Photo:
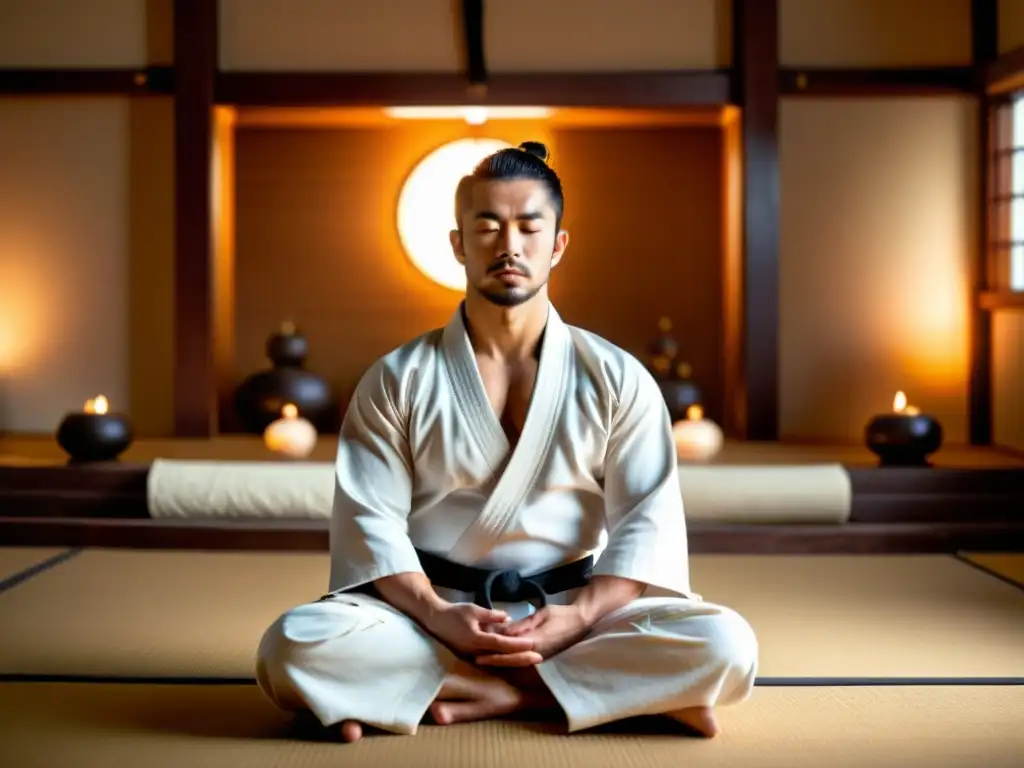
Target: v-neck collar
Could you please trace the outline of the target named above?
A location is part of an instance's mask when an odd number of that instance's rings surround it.
[[[514,447],[502,427],[500,414],[495,413],[487,394],[472,345],[464,315],[464,303],[462,301],[444,330],[442,345],[460,409],[489,464],[496,471],[522,447],[528,448],[551,425],[543,423],[547,409],[541,406],[546,399],[559,398],[564,385],[566,336],[565,327],[554,307],[549,302],[547,318],[542,336],[537,372],[524,422]]]
[[[534,490],[540,473],[548,458],[559,424],[559,415],[569,391],[574,346],[568,329],[549,302],[537,373],[522,431],[514,449],[501,427],[500,418],[490,404],[463,319],[461,305],[444,331],[442,347],[458,407],[469,426],[469,431],[492,468],[496,482],[478,516],[447,553],[458,562],[475,563],[515,522],[523,502]]]

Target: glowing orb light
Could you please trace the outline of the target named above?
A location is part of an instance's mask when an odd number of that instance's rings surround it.
[[[398,232],[403,248],[414,265],[425,275],[436,283],[452,290],[461,291],[465,289],[465,269],[456,259],[451,249],[449,234],[454,225],[454,196],[459,180],[468,173],[486,156],[510,145],[506,142],[495,139],[462,139],[442,146],[431,153],[415,167],[405,182],[398,200],[397,219]]]

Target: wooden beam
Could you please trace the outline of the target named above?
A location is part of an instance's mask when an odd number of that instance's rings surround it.
[[[137,69],[84,68],[64,69],[0,68],[0,95],[30,95],[51,96],[74,95],[113,95],[136,96],[165,95],[172,93],[174,88],[174,71],[172,67],[154,66]]]
[[[483,0],[462,0],[462,29],[465,48],[464,53],[467,79],[469,84],[473,86],[485,85],[488,79],[484,46],[484,5]]]
[[[1024,292],[1006,291],[983,291],[979,294],[977,306],[986,313],[1002,309],[1024,309]]]
[[[978,215],[978,235],[970,271],[974,297],[981,297],[989,289],[988,258],[991,235],[991,218],[989,214],[989,201],[992,189],[991,158],[992,133],[990,118],[992,113],[991,102],[985,86],[985,74],[998,55],[997,0],[972,0],[972,53],[973,65],[977,74],[976,93],[978,97],[978,153],[977,158],[979,181],[975,204]],[[969,442],[975,445],[989,445],[992,441],[992,325],[990,313],[977,301],[972,303],[969,313],[970,325],[969,420]]]
[[[602,107],[667,107],[693,105],[728,105],[730,101],[730,76],[727,70],[713,71],[670,71],[587,73],[503,73],[488,75],[486,94],[479,94],[469,89],[465,77],[458,73],[370,73],[226,72],[217,76],[217,101],[221,104],[240,106],[386,106],[413,105],[505,105]]]
[[[177,437],[208,437],[213,433],[215,421],[215,383],[213,350],[212,275],[213,241],[211,207],[212,198],[211,183],[214,96],[214,77],[217,67],[217,3],[206,0],[174,0],[173,16],[177,83],[174,107],[175,137],[175,300],[174,430]]]
[[[777,440],[779,436],[779,249],[778,84],[778,0],[735,0],[733,7],[734,103],[740,108],[742,201],[739,275],[726,275],[726,284],[738,286],[740,301],[726,302],[740,316],[725,319],[739,327],[739,343],[727,352],[739,377],[730,404],[730,431],[747,440]]]
[[[935,96],[972,94],[976,92],[977,74],[973,67],[958,67],[829,69],[811,68],[783,69],[779,71],[779,89],[781,95],[821,97],[866,96]]]

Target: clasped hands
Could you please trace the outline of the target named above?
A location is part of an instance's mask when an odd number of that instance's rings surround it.
[[[512,622],[506,612],[486,609],[471,603],[452,603],[435,612],[426,623],[428,630],[455,652],[472,658],[478,666],[511,667],[533,666],[571,646],[583,638],[591,628],[592,622],[580,607],[572,605],[550,605],[525,618]]]

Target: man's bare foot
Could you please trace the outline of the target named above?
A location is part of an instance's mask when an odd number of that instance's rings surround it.
[[[506,668],[494,667],[494,674],[515,687],[521,691],[535,693],[546,693],[554,704],[554,699],[550,695],[546,685],[534,666],[529,666],[527,667],[510,667]]]
[[[534,691],[523,691],[509,682],[464,662],[460,661],[444,681],[442,688],[429,710],[435,722],[442,725],[486,719],[507,715],[521,710],[545,707],[549,705],[543,693]]]
[[[362,738],[363,732],[361,724],[352,720],[346,720],[341,725],[341,734],[344,741],[349,743],[357,741]]]
[[[705,738],[712,738],[720,732],[720,727],[712,709],[708,707],[691,707],[667,713],[667,716],[681,723]]]

